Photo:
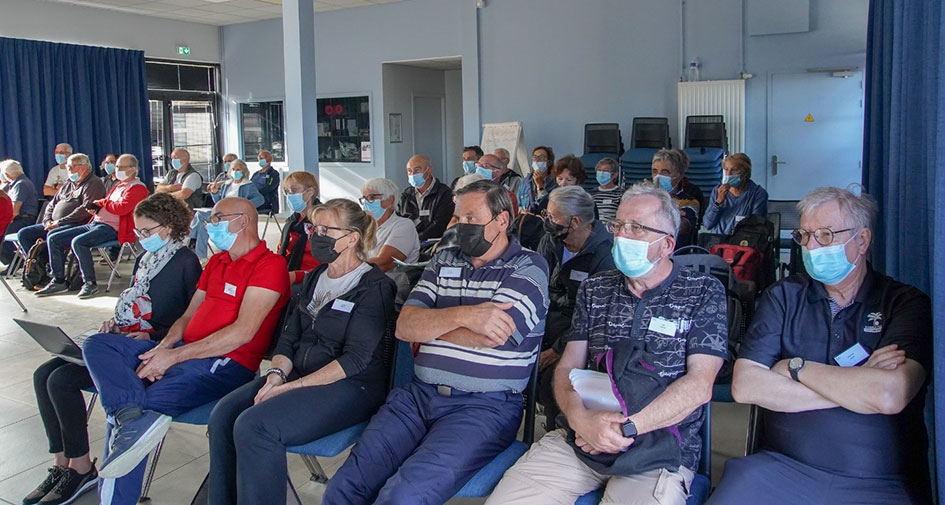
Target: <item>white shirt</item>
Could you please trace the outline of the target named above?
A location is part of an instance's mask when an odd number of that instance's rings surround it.
[[[317,280],[312,299],[306,307],[306,308],[313,317],[317,316],[319,310],[333,300],[346,293],[358,284],[362,276],[373,267],[367,263],[363,263],[350,272],[336,279],[329,277],[327,268],[320,274]]]
[[[375,247],[367,252],[367,257],[376,257],[385,245],[395,248],[406,256],[404,261],[408,263],[413,263],[418,261],[420,248],[418,235],[416,228],[411,220],[392,213],[390,217],[383,224],[379,226],[376,233],[377,243]]]
[[[65,183],[68,179],[69,174],[67,169],[57,164],[50,168],[45,183],[46,186],[54,186]]]
[[[234,183],[230,184],[224,197],[225,198],[236,197],[240,196],[238,194],[240,187],[246,184],[245,180],[238,183]]]
[[[200,188],[202,183],[201,176],[197,173],[192,173],[186,177],[185,177],[183,181],[178,180],[182,187],[182,189],[190,189],[191,191],[195,191]]]

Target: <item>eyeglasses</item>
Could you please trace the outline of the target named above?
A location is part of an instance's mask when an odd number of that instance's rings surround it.
[[[152,227],[143,229],[139,229],[135,228],[134,231],[135,235],[140,239],[145,239],[151,236],[154,230],[164,225],[159,224]]]
[[[553,219],[559,216],[553,216],[546,210],[541,210],[540,215],[543,219],[552,221],[556,224],[559,224]],[[570,221],[570,219],[567,220]]]
[[[367,202],[373,202],[377,200],[385,198],[383,194],[370,194],[366,197],[363,197],[359,198],[359,203],[363,204]]]
[[[849,228],[835,231],[825,227],[811,231],[799,228],[792,231],[792,237],[795,242],[802,246],[807,246],[812,236],[817,243],[823,246],[828,246],[833,243],[836,234],[855,230],[853,228]]]
[[[533,155],[532,158],[533,161],[546,161],[548,160],[548,156],[544,155]]]
[[[617,235],[621,234],[636,237],[642,236],[645,231],[656,233],[669,236],[672,235],[670,233],[654,228],[647,226],[635,221],[624,222],[615,219],[608,222],[607,224],[607,228],[612,234]]]
[[[499,167],[483,164],[478,162],[476,166],[482,168],[486,170],[493,171],[501,170],[501,168]]]
[[[209,220],[210,224],[216,225],[222,221],[228,221],[231,219],[225,219],[225,218],[237,216],[242,216],[244,213],[234,213],[230,214],[214,214],[210,216]]]
[[[323,225],[313,225],[309,233],[311,235],[317,235],[322,236],[327,235],[329,230],[341,231],[346,232],[343,236],[355,231],[348,228],[344,228],[334,227]]]

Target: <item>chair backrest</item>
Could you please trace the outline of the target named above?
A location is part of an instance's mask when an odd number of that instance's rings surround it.
[[[797,208],[798,200],[768,200],[767,207],[769,216],[773,213],[778,213],[780,216],[780,227],[784,230],[793,230],[800,226],[800,214]]]
[[[536,405],[538,393],[538,368],[538,356],[536,352],[536,357],[535,361],[529,382],[523,395],[524,409],[524,427],[522,441],[526,444],[530,445],[534,440],[535,427]]]
[[[39,200],[38,210],[39,209],[36,219],[35,224],[42,224],[44,214],[46,209],[50,202],[50,200],[43,198]]]
[[[620,158],[621,180],[625,186],[628,186],[641,181],[645,178],[650,178],[652,173],[651,169],[653,156],[658,152],[658,148],[641,148],[628,149]]]
[[[585,124],[584,147],[584,153],[616,153],[618,156],[623,153],[623,145],[618,123],[590,123]]]
[[[713,147],[720,148],[727,152],[728,148],[727,132],[723,116],[719,115],[706,115],[702,116],[687,116],[686,123],[686,132],[685,147],[689,148],[708,147]]]
[[[672,261],[682,266],[689,267],[699,272],[709,274],[714,276],[720,280],[728,292],[735,288],[736,280],[730,265],[723,259],[719,256],[712,254],[697,246],[687,246],[674,252],[672,256]],[[692,254],[687,252],[700,250],[701,253]]]
[[[702,440],[702,447],[699,465],[696,473],[708,476],[711,483],[711,458],[712,454],[711,435],[711,400],[704,405],[705,412],[704,421],[700,429],[700,436]]]
[[[668,118],[662,117],[634,117],[632,123],[632,128],[630,148],[671,148],[672,144],[669,132],[669,127]]]
[[[412,380],[414,373],[414,362],[413,351],[410,343],[395,339],[396,349],[391,365],[389,383],[392,388],[404,386]]]

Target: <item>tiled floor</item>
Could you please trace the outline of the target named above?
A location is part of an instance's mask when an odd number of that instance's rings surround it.
[[[51,463],[32,387],[32,374],[36,367],[50,357],[12,321],[14,317],[60,325],[67,333],[77,334],[97,326],[111,315],[117,293],[126,282],[130,267],[126,264],[120,270],[127,275],[116,282],[111,293],[103,293],[91,300],[81,301],[69,294],[46,298],[38,298],[19,287],[18,280],[11,284],[30,311],[24,315],[5,289],[0,288],[0,353],[0,505],[16,504],[44,478],[46,469]],[[150,494],[154,505],[187,505],[207,472],[209,461],[205,428],[173,423],[158,465]],[[748,409],[743,406],[717,403],[713,405],[713,480],[718,481],[725,459],[743,451]],[[320,503],[325,486],[308,480],[308,473],[299,456],[289,455],[290,476],[304,503],[308,505]],[[93,457],[102,453],[105,432],[103,411],[96,405],[89,426]],[[340,465],[346,454],[320,463],[330,477]],[[74,504],[89,505],[97,502],[95,492],[89,492]],[[278,243],[278,230],[271,226],[267,237],[270,248]],[[454,499],[450,504],[473,504],[485,501]],[[106,266],[97,266],[100,278],[104,276]]]

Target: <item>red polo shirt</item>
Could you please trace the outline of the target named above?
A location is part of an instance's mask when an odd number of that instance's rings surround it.
[[[225,355],[250,370],[256,371],[270,343],[274,328],[289,297],[289,286],[285,259],[269,250],[263,241],[252,250],[234,261],[225,251],[212,256],[198,281],[197,288],[206,292],[206,297],[184,330],[183,343],[188,344],[202,339],[236,321],[244,294],[248,287],[259,287],[282,293],[281,297],[263,321],[251,341]]]

